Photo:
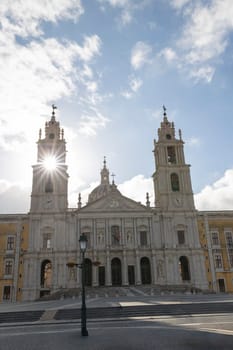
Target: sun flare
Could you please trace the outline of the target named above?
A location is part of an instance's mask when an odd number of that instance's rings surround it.
[[[43,162],[44,167],[48,170],[50,171],[56,169],[57,165],[57,161],[55,157],[53,156],[48,156],[50,157],[46,157]]]

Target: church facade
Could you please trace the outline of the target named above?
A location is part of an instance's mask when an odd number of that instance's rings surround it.
[[[219,291],[218,276],[216,281],[215,261],[210,259],[212,253],[211,240],[203,242],[203,214],[195,209],[191,182],[190,167],[185,161],[184,152],[184,144],[180,129],[177,136],[174,124],[168,120],[165,110],[154,146],[155,172],[153,176],[155,202],[152,206],[147,193],[145,206],[122,195],[114,182],[109,180],[109,172],[105,158],[100,175],[100,184],[89,195],[87,204],[83,205],[79,194],[77,208],[68,208],[68,171],[66,163],[66,144],[63,130],[56,119],[54,109],[51,118],[45,125],[44,133],[40,130],[37,145],[37,160],[33,168],[33,175],[30,212],[17,217],[19,228],[5,234],[6,243],[10,236],[15,237],[21,236],[15,240],[11,258],[15,267],[5,279],[4,267],[8,259],[6,249],[1,249],[2,265],[0,291],[3,300],[34,300],[45,295],[71,288],[81,287],[80,271],[73,265],[80,262],[79,236],[85,234],[88,242],[85,257],[85,280],[87,285],[95,287],[104,286],[130,286],[151,285],[171,290],[204,290]],[[43,166],[48,159],[56,159],[57,166],[49,170]],[[2,234],[3,216],[0,216],[0,239]],[[27,234],[22,237],[22,227],[27,227]],[[207,227],[206,238],[210,231]],[[215,275],[215,287],[212,283]],[[22,226],[21,220],[27,222]],[[228,227],[232,225],[228,222]],[[18,256],[16,261],[16,251]]]

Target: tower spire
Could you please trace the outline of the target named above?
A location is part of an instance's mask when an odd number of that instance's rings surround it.
[[[109,184],[109,170],[107,169],[106,162],[106,156],[104,156],[103,165],[103,167],[101,171],[101,184]]]
[[[163,106],[163,110],[164,122],[165,122],[169,121],[167,119],[167,113],[166,112],[167,110],[164,104]]]
[[[56,107],[53,103],[52,106],[52,114],[51,121],[55,121],[55,109],[57,109],[57,105]]]
[[[106,168],[106,156],[104,156],[103,167],[105,170]]]

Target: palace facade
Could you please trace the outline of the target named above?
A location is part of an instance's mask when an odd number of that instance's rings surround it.
[[[39,131],[39,138],[37,142],[37,160],[33,167],[33,175],[30,210],[28,214],[20,215],[0,215],[0,301],[35,300],[45,295],[68,289],[79,288],[81,284],[80,273],[74,264],[80,262],[79,236],[84,233],[88,241],[85,263],[85,276],[86,286],[135,286],[146,285],[171,290],[189,291],[198,290],[216,292],[233,292],[233,211],[218,212],[199,212],[195,209],[189,165],[185,163],[184,146],[181,131],[176,135],[174,124],[169,121],[165,110],[154,146],[155,171],[152,177],[154,185],[155,202],[152,206],[147,193],[145,206],[122,195],[114,182],[109,180],[109,172],[105,158],[100,175],[100,183],[89,195],[87,205],[82,205],[81,195],[79,195],[77,208],[68,208],[68,171],[66,163],[66,144],[63,130],[56,119],[54,109],[51,118],[45,125],[45,132]],[[58,162],[53,169],[48,170],[44,164],[49,159]]]

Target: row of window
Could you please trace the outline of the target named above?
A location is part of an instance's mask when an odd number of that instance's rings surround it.
[[[8,276],[11,276],[13,273],[13,260],[5,260],[4,269],[4,274]]]
[[[10,235],[7,237],[6,244],[6,249],[7,251],[11,251],[15,249],[15,237],[14,235]]]
[[[115,225],[111,227],[111,245],[116,246],[120,245],[121,240],[121,236],[120,227],[121,226]],[[140,246],[147,246],[149,242],[148,241],[148,232],[145,230],[141,230],[143,231],[139,231],[139,242]],[[52,247],[51,244],[51,234],[46,232],[43,236],[43,248],[45,249],[49,249]],[[185,234],[184,230],[178,230],[177,232],[177,236],[178,244],[181,245],[185,244]],[[84,232],[81,234],[84,234],[87,238],[87,248],[91,248],[91,236],[90,232]],[[100,245],[105,242],[104,241],[104,235],[101,231],[97,236],[98,244]],[[131,231],[127,231],[127,243],[131,243],[133,239]]]
[[[215,249],[213,253],[215,268],[220,269],[224,268],[223,267],[223,261],[222,254],[220,249]],[[233,268],[233,252],[228,252],[228,257],[230,268]]]
[[[53,266],[50,260],[44,260],[41,264],[41,288],[46,289],[50,289],[52,285]],[[122,264],[119,258],[116,257],[111,260],[111,267],[112,285],[122,285]],[[149,257],[142,257],[140,260],[141,280],[142,284],[149,284],[152,282],[151,271],[151,265]],[[185,256],[181,256],[178,261],[179,265],[179,270],[182,281],[189,281],[191,280],[189,264],[189,259]],[[92,285],[92,270],[93,264],[90,259],[86,258],[85,261],[84,279],[86,285]],[[128,265],[128,276],[129,284],[135,284],[135,265]],[[105,285],[105,266],[98,266],[99,276],[99,285]],[[157,269],[158,278],[164,277],[164,268],[163,261],[159,259]],[[69,279],[75,279],[75,272],[73,267],[71,267],[69,273]]]
[[[226,247],[230,249],[233,249],[233,235],[231,231],[225,231],[225,237]],[[219,233],[218,231],[215,231],[211,232],[211,238],[212,246],[219,246],[220,244]]]

